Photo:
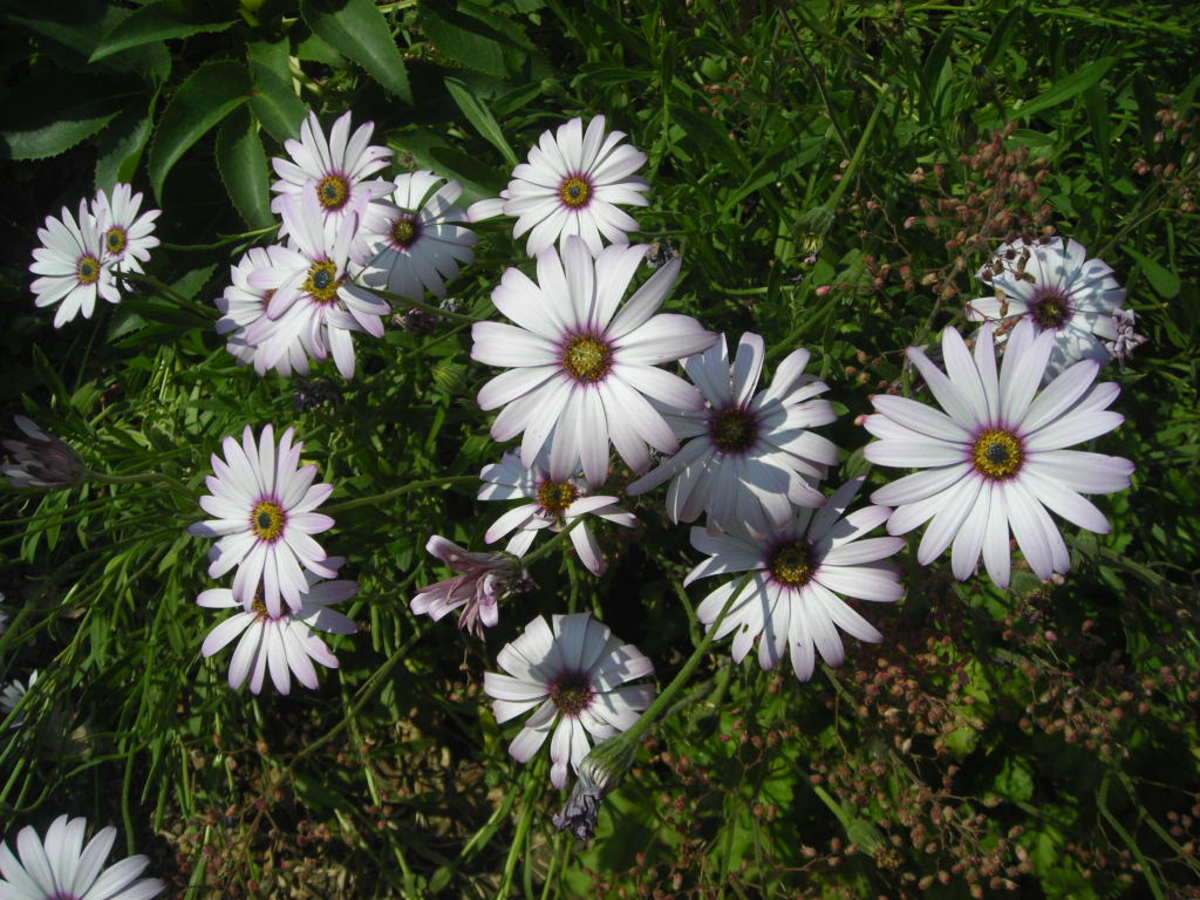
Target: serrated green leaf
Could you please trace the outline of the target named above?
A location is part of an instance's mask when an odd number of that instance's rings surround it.
[[[163,188],[167,174],[183,154],[207,132],[238,107],[250,100],[250,81],[248,72],[242,64],[228,60],[209,63],[196,70],[179,88],[164,111],[150,153],[148,168],[152,186],[159,203],[163,203]]]
[[[224,31],[233,25],[237,19],[221,19],[215,20],[197,13],[191,5],[186,5],[180,0],[159,0],[135,11],[105,34],[91,54],[88,62],[96,62],[120,51],[158,41],[182,38],[201,33]]]
[[[1141,270],[1146,276],[1156,293],[1165,299],[1171,299],[1177,296],[1181,287],[1181,282],[1179,276],[1165,267],[1129,246],[1124,246],[1125,251],[1138,263]]]
[[[218,132],[216,144],[216,161],[219,173],[234,206],[248,226],[253,229],[269,227],[275,220],[270,208],[268,163],[266,155],[248,110],[243,108],[235,111],[223,122]]]
[[[341,53],[357,62],[378,82],[387,90],[411,105],[413,100],[404,61],[391,36],[390,28],[379,9],[369,0],[300,0],[300,13],[306,23],[325,42]]]
[[[98,132],[120,114],[115,97],[86,102],[66,109],[51,107],[54,120],[37,124],[19,125],[0,131],[0,158],[19,160],[41,159],[58,155]]]
[[[109,192],[117,182],[131,182],[151,133],[153,108],[153,102],[149,112],[138,107],[131,107],[120,114],[105,130],[98,143],[98,154],[95,172],[95,187]]]
[[[439,10],[424,8],[421,14],[420,22],[422,29],[436,47],[447,56],[466,67],[501,79],[507,74],[504,62],[503,47],[498,41],[479,32],[479,23],[453,10],[447,9]]]
[[[1017,110],[1016,114],[1025,118],[1054,107],[1082,93],[1099,82],[1116,61],[1116,57],[1102,57],[1086,64],[1057,82],[1046,91]]]
[[[289,65],[290,47],[287,39],[276,43],[260,42],[247,45],[247,58],[253,89],[251,108],[265,130],[280,143],[298,136],[300,124],[308,112],[307,106],[293,91]]]
[[[490,111],[478,98],[473,90],[464,82],[455,78],[448,77],[443,81],[451,96],[470,122],[482,136],[496,147],[511,166],[517,166],[519,159],[505,138],[498,123]]]

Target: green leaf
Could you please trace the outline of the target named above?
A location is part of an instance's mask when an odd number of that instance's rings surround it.
[[[469,86],[459,79],[447,77],[444,82],[451,96],[470,122],[482,136],[496,147],[511,166],[516,166],[520,160],[506,140],[498,123],[488,108],[480,101],[475,93]]]
[[[479,24],[451,9],[435,10],[422,8],[420,22],[422,29],[436,47],[447,56],[466,67],[499,78],[505,77],[507,73],[504,63],[503,47],[497,40],[478,32]]]
[[[1116,57],[1102,57],[1084,65],[1074,72],[1058,81],[1045,92],[1015,111],[1017,115],[1026,118],[1060,104],[1082,93],[1099,82],[1116,61]]]
[[[381,12],[370,0],[300,0],[300,14],[313,32],[335,49],[357,62],[387,90],[411,105],[413,100],[404,61],[391,36],[390,29]]]
[[[1005,758],[1002,769],[996,776],[993,783],[993,790],[1000,796],[1012,802],[1026,802],[1032,799],[1034,792],[1033,770],[1029,763],[1018,757],[1010,756]]]
[[[37,121],[16,125],[0,130],[0,158],[19,160],[41,159],[58,155],[98,132],[121,113],[116,97],[85,101],[65,109],[58,106],[36,106],[31,104],[29,108],[55,117],[50,121]]]
[[[289,44],[286,39],[276,43],[260,42],[252,43],[247,46],[247,60],[253,88],[251,107],[265,130],[280,143],[298,136],[300,124],[309,110],[293,90],[289,61]]]
[[[159,203],[163,203],[163,188],[167,174],[187,149],[235,109],[250,99],[250,80],[246,68],[239,63],[227,60],[209,63],[199,68],[179,87],[163,114],[151,150],[148,164],[150,180]]]
[[[1165,299],[1171,299],[1177,296],[1180,290],[1181,284],[1179,276],[1155,261],[1137,251],[1131,247],[1125,245],[1124,250],[1138,263],[1141,270],[1146,276],[1154,290]]]
[[[486,197],[494,197],[504,185],[496,173],[473,157],[450,145],[442,135],[426,129],[414,129],[400,134],[391,140],[394,145],[412,154],[418,164],[455,179],[464,185],[464,201],[469,202]]]
[[[208,17],[196,14],[192,4],[185,4],[179,0],[159,0],[135,11],[105,34],[90,56],[89,62],[95,62],[128,48],[163,40],[183,38],[199,33],[224,31],[234,24],[237,19],[221,19],[215,21]]]
[[[218,131],[216,146],[216,160],[219,173],[233,204],[249,227],[253,229],[268,227],[276,220],[270,209],[268,164],[266,155],[249,111],[243,108],[236,111],[227,118]]]
[[[153,106],[149,112],[136,106],[128,108],[113,121],[98,140],[98,154],[95,171],[95,187],[109,192],[117,182],[131,182],[151,133]]]

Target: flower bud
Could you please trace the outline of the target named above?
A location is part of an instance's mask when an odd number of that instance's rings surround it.
[[[70,445],[58,438],[43,432],[28,418],[19,415],[14,418],[17,425],[30,440],[4,440],[2,445],[12,454],[15,464],[4,466],[0,471],[16,487],[52,488],[67,487],[81,483],[86,477],[88,470],[79,456]]]

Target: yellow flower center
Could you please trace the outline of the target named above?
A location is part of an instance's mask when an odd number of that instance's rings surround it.
[[[419,231],[416,221],[411,216],[403,215],[392,224],[391,232],[394,243],[401,248],[406,249],[416,241]]]
[[[251,511],[250,522],[251,531],[260,541],[274,541],[280,537],[286,523],[286,515],[283,509],[275,501],[263,500],[255,504]]]
[[[986,431],[979,436],[972,449],[972,456],[976,470],[989,479],[998,480],[1005,480],[1016,474],[1021,468],[1024,455],[1020,439],[1007,430],[994,429]]]
[[[729,453],[738,453],[747,451],[753,446],[757,438],[759,429],[756,417],[741,407],[731,407],[715,413],[709,420],[709,435],[713,443],[719,450]]]
[[[575,335],[568,342],[562,353],[562,365],[565,371],[578,381],[588,383],[593,383],[600,380],[608,373],[612,363],[612,349],[608,344],[594,337],[586,335]]]
[[[105,233],[104,238],[105,246],[109,253],[116,255],[121,254],[125,249],[127,245],[127,235],[125,229],[118,226],[113,226]]]
[[[556,518],[560,518],[564,515],[567,508],[578,498],[579,490],[575,485],[569,482],[544,481],[537,489],[537,500],[540,508],[544,514]]]
[[[76,270],[78,283],[86,285],[94,283],[99,279],[101,271],[101,266],[99,261],[95,256],[88,255],[83,257],[78,261]]]
[[[768,563],[768,569],[775,580],[789,587],[799,588],[808,583],[816,567],[813,562],[811,549],[807,542],[798,540],[782,545],[773,552]]]
[[[332,261],[326,260],[311,265],[306,279],[302,288],[318,303],[324,305],[333,303],[337,298],[337,293],[344,279],[337,278],[337,267]]]
[[[326,211],[334,212],[342,208],[348,200],[349,194],[349,185],[344,176],[337,174],[331,174],[324,177],[317,185],[317,195],[320,203]]]
[[[568,717],[577,717],[581,711],[588,707],[593,696],[593,689],[586,674],[578,672],[567,672],[556,678],[549,686],[549,694],[559,712]]]
[[[559,190],[560,199],[564,205],[571,209],[579,209],[587,205],[592,194],[592,188],[590,184],[585,178],[575,175],[564,179]]]

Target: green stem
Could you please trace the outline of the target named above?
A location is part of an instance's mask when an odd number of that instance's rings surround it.
[[[377,288],[365,288],[375,294],[399,306],[415,307],[434,315],[459,321],[473,323],[487,320],[483,318],[450,311],[424,301],[402,296]]]
[[[118,475],[95,472],[89,472],[88,480],[108,484],[125,484],[140,483],[150,481],[157,481],[174,490],[184,494],[191,494],[191,489],[179,481],[163,473],[155,472],[136,473],[125,475]]]
[[[446,476],[412,482],[379,494],[361,497],[328,507],[324,507],[321,511],[326,514],[339,513],[362,506],[377,504],[417,490],[444,485],[479,483],[479,476],[460,475],[462,476]]]
[[[212,319],[216,317],[218,312],[216,308],[197,303],[189,298],[184,297],[167,284],[152,276],[125,272],[120,275],[121,279],[150,289],[182,308],[188,309],[205,319]]]
[[[160,246],[167,250],[186,252],[197,252],[214,250],[245,239],[258,237],[278,230],[278,224],[239,234],[222,236],[218,241],[207,244],[198,244],[190,245],[161,242]]]
[[[546,754],[539,754],[537,761],[523,780],[523,794],[522,807],[516,833],[507,856],[500,886],[496,896],[498,900],[506,900],[511,890],[517,862],[520,857],[532,823],[533,806],[544,790],[545,772],[549,758]]]
[[[571,531],[583,521],[584,516],[578,516],[569,524],[548,541],[540,547],[521,559],[522,566],[527,567],[528,563],[547,556],[565,541]]]

